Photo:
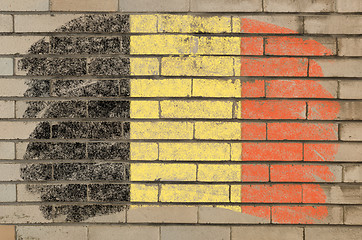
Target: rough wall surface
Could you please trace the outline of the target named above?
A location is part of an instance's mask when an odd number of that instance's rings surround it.
[[[362,240],[362,69],[362,15],[362,1],[357,0],[105,0],[0,0],[0,240],[114,239],[187,240],[289,239],[306,240],[341,239]]]

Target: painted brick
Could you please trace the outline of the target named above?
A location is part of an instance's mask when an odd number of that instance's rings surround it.
[[[15,202],[17,200],[16,193],[16,185],[14,184],[0,184],[0,202]]]
[[[2,240],[15,240],[16,235],[15,232],[15,226],[11,225],[0,225],[0,229]]]
[[[0,3],[0,7],[1,11],[48,11],[49,9],[49,0],[32,0],[24,2],[25,1],[17,0],[4,0]]]
[[[275,185],[245,185],[241,186],[241,202],[248,203],[302,203],[302,187],[303,186],[299,185],[277,184]]]
[[[247,164],[249,165],[244,164],[242,165],[241,166],[241,181],[246,182],[265,182],[269,181],[269,166],[264,164],[253,164],[255,165]]]
[[[302,22],[302,18],[296,16],[284,15],[262,16],[258,16],[252,15],[248,16],[239,17],[233,16],[232,27],[232,32],[239,33],[237,32],[248,33],[267,33],[278,34],[285,33],[294,34],[303,32]]]
[[[206,239],[213,240],[226,239],[230,239],[230,227],[208,226],[161,226],[161,240],[169,240],[167,239],[180,240],[186,239],[193,240],[201,240]]]
[[[118,0],[105,0],[101,2],[100,2],[96,0],[79,0],[75,2],[71,0],[50,0],[50,10],[53,11],[96,11],[103,12],[110,11],[110,12],[119,10],[118,9]]]
[[[17,229],[17,235],[18,239],[37,239],[41,240],[52,239],[57,240],[68,239],[72,239],[87,240],[87,227],[81,226],[18,226]]]
[[[0,32],[12,32],[13,30],[13,19],[11,15],[0,15]]]
[[[324,81],[312,80],[268,80],[265,82],[266,88],[266,97],[271,98],[337,98],[337,92],[338,82],[336,81],[322,80]]]
[[[303,184],[303,203],[322,203],[345,204],[361,204],[362,202],[361,196],[362,190],[362,186],[354,185],[319,185]]]
[[[360,110],[362,106],[362,102],[358,101],[339,101],[341,102],[333,101],[308,101],[308,119],[315,120],[362,120],[362,114]]]
[[[361,219],[362,211],[362,207],[360,206],[345,206],[344,210],[344,214],[345,218],[344,223],[350,225],[361,225],[362,223],[362,217]]]
[[[186,97],[191,96],[191,79],[167,79],[163,80],[147,79],[132,79],[130,84],[131,86],[131,94],[130,92],[131,97]],[[195,84],[194,87],[195,89]]]
[[[193,123],[185,122],[130,122],[130,126],[132,130],[130,136],[131,139],[193,139]]]
[[[344,182],[362,182],[362,166],[358,165],[346,165],[348,166],[344,166],[344,170],[343,174],[344,178]]]
[[[152,0],[119,0],[120,11],[127,12],[185,12],[189,11],[189,1],[185,0],[164,0],[160,1]]]
[[[338,40],[338,55],[341,56],[362,56],[362,39],[360,38],[341,38],[339,39]],[[362,5],[361,3],[361,7],[362,9]]]
[[[332,226],[334,227],[306,227],[305,232],[305,239],[308,240],[337,240],[341,239],[358,240],[362,238],[362,233],[360,228],[358,227],[338,227]]]
[[[240,80],[208,79],[193,79],[192,82],[192,96],[197,97],[240,97],[241,91],[241,85]]]
[[[159,102],[157,101],[132,101],[130,105],[130,112],[131,110],[130,117],[133,118],[159,118]]]
[[[13,75],[13,59],[11,58],[0,58],[0,75],[4,75],[6,76]]]
[[[342,166],[329,165],[270,165],[270,178],[272,182],[342,182]]]
[[[197,223],[198,208],[194,206],[179,206],[138,206],[132,209],[132,208],[127,211],[127,222],[130,223]]]
[[[314,34],[362,34],[362,25],[361,16],[357,16],[351,15],[352,16],[344,15],[336,15],[332,16],[305,16],[304,27],[305,33]]]
[[[362,12],[362,5],[361,1],[357,0],[336,0],[336,8],[337,12]]]
[[[244,80],[246,81],[242,81],[241,97],[247,98],[260,97],[265,97],[265,81],[263,80]]]
[[[303,228],[298,227],[268,226],[240,226],[231,228],[232,234],[231,240],[237,240],[241,239],[246,240],[256,240],[254,239],[262,240],[303,240]]]
[[[362,99],[362,82],[357,80],[351,80],[347,81],[341,81],[340,84],[339,94],[341,99]]]
[[[320,72],[322,72],[322,76],[327,77],[362,77],[362,70],[360,67],[362,63],[362,59],[314,59],[310,64],[309,72],[309,76],[316,77],[320,76]],[[361,21],[362,23],[362,18]]]
[[[231,1],[223,1],[211,0],[213,1],[207,0],[192,0],[190,8],[192,12],[261,12],[262,10],[262,1],[260,0],[253,0]]]
[[[305,143],[304,146],[304,161],[329,161],[352,162],[357,162],[362,160],[362,145],[358,143],[343,143],[339,144],[317,143],[316,144],[310,143]]]
[[[109,240],[117,240],[121,235],[124,240],[144,239],[155,240],[159,240],[159,227],[149,226],[106,226],[98,225],[100,226],[92,225],[94,226],[89,226],[89,230],[88,237],[89,240],[101,240],[105,238],[105,237]]]
[[[268,223],[270,222],[269,217],[261,217],[253,216],[243,212],[241,206],[220,206],[216,207],[210,206],[199,206],[199,223],[204,223],[209,224],[211,223],[228,224],[232,223],[237,224],[249,224]],[[269,212],[270,211],[269,207],[265,207]]]
[[[334,0],[301,0],[297,1],[293,0],[277,0],[279,1],[271,0],[265,0],[264,5],[264,10],[267,12],[333,12],[334,10],[334,4],[335,4]]]
[[[322,123],[283,123],[277,122],[279,123],[268,123],[267,129],[267,135],[269,140],[338,140],[338,124]]]
[[[33,138],[31,135],[35,128],[39,123],[40,122],[8,122],[2,121],[4,122],[0,122],[0,133],[1,139],[24,139]],[[45,137],[41,135],[37,137],[43,138]],[[48,137],[50,136],[46,137],[44,138],[50,138]]]
[[[17,181],[21,180],[21,176],[20,178],[21,172],[20,165],[18,164],[0,164],[0,181]]]
[[[130,191],[132,192],[131,197],[131,202],[158,202],[158,195],[159,193],[158,186],[154,184],[153,185],[149,184],[145,185],[146,184],[133,184],[131,185],[131,189]]]
[[[214,164],[215,165],[207,164],[199,164],[198,167],[197,181],[214,182],[242,181],[241,180],[241,167],[240,165],[232,164],[228,165]]]
[[[6,160],[10,160],[15,159],[15,144],[10,142],[0,142],[0,159]]]
[[[0,206],[0,216],[2,223],[6,224],[11,223],[9,224],[14,224],[19,223],[17,224],[26,223],[48,223],[52,222],[51,220],[44,218],[43,214],[39,210],[39,205],[4,205]]]
[[[362,141],[362,124],[360,123],[344,123],[340,125],[340,139],[343,141]]]
[[[131,151],[130,159],[133,160],[157,160],[158,158],[158,147],[157,143],[143,143],[133,142],[131,143],[130,144],[130,153]]]
[[[13,118],[15,117],[14,110],[15,106],[15,102],[13,101],[0,101],[0,108],[1,110],[0,114],[0,118]]]
[[[241,118],[244,119],[306,119],[306,105],[304,101],[277,100],[245,100],[241,102]]]
[[[245,161],[298,161],[302,160],[302,152],[303,148],[302,144],[296,143],[242,143],[242,160]]]
[[[196,165],[192,164],[167,164],[145,163],[135,163],[131,165],[131,172],[132,174],[130,178],[131,181],[196,181]]]
[[[317,38],[283,37],[267,37],[265,41],[265,55],[282,55],[311,56],[317,56],[336,55],[336,40],[332,38]]]
[[[58,14],[59,15],[15,15],[14,18],[15,23],[14,24],[15,28],[15,32],[53,32],[57,29],[59,28],[66,23],[76,18],[82,16],[80,15],[65,14],[63,15]]]

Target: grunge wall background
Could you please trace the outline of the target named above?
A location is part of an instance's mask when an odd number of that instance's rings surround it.
[[[166,1],[138,0],[77,0],[1,0],[0,8],[0,240],[21,239],[233,239],[361,239],[362,199],[361,193],[362,129],[361,38],[362,20],[360,15],[362,4],[359,0],[242,0],[237,1],[171,0]]]

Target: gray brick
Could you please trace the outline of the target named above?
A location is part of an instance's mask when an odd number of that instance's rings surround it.
[[[362,64],[362,59],[314,59],[315,63],[316,63],[321,67],[323,74],[324,77],[362,77],[362,68],[360,67]],[[318,77],[319,75],[320,74],[314,75],[313,73],[311,69],[310,68],[309,75],[313,77]],[[362,23],[362,19],[361,17],[361,21]],[[362,24],[361,27],[362,29]]]
[[[18,139],[39,138],[49,138],[49,135],[48,137],[44,136],[37,136],[37,133],[34,131],[36,127],[41,123],[39,122],[17,122],[4,121],[0,122],[0,139]],[[46,131],[50,131],[48,126]]]
[[[118,0],[104,0],[100,1],[96,0],[79,0],[75,1],[71,0],[50,0],[50,5],[51,11],[94,11],[98,12],[111,11],[117,11],[118,9]]]
[[[189,11],[189,0],[120,0],[119,4],[120,8],[120,11],[127,12],[185,12]]]
[[[344,204],[361,204],[362,202],[361,193],[362,195],[362,186],[354,185],[321,185],[319,186],[321,187],[316,189],[307,185],[303,185],[303,202],[306,203],[311,203],[308,199],[317,193],[316,191],[321,191],[318,189],[323,189],[325,196],[326,194],[326,199],[321,201],[321,203]],[[313,203],[315,203],[314,200]]]
[[[15,159],[15,144],[11,142],[0,142],[0,159],[6,160],[10,160]]]
[[[345,220],[345,224],[354,225],[362,225],[362,207],[360,206],[346,206],[344,209],[345,213],[344,211]]]
[[[13,30],[13,19],[11,15],[0,15],[0,32],[12,32]]]
[[[306,16],[304,24],[305,33],[318,34],[362,34],[362,16],[335,15],[331,16]]]
[[[232,236],[231,240],[241,240],[239,239],[248,240],[303,240],[303,228],[299,227],[295,227],[273,226],[243,226],[241,227],[232,227],[231,232],[232,232]]]
[[[223,240],[230,239],[230,227],[198,226],[161,226],[161,240],[186,240],[184,239],[193,240],[202,240],[206,239],[211,240]]]
[[[3,11],[48,11],[49,9],[49,0],[29,0],[25,1],[21,0],[1,0],[0,5],[0,10]]]
[[[197,207],[185,206],[138,206],[127,211],[127,222],[132,223],[197,223]]]
[[[362,232],[360,227],[350,228],[352,227],[340,227],[336,226],[330,227],[320,227],[314,226],[316,227],[306,227],[305,232],[305,240],[339,240],[343,239],[354,240],[358,240],[362,239]]]
[[[15,32],[52,32],[61,27],[61,26],[74,19],[81,16],[81,15],[66,14],[60,15],[62,14],[57,14],[55,15],[15,15],[14,18],[15,23],[14,21]]]
[[[45,37],[37,36],[0,36],[0,54],[25,54],[29,52],[29,50],[33,44],[40,40],[44,38]]]
[[[362,141],[362,123],[343,123],[345,124],[340,124],[340,139],[344,141]]]
[[[340,81],[340,86],[339,95],[341,99],[362,99],[362,81],[360,80],[342,80],[344,81]]]
[[[13,59],[11,58],[0,58],[0,75],[4,75],[6,76],[13,75]]]
[[[14,184],[0,184],[0,202],[15,202],[17,200],[16,195],[16,185]]]
[[[105,240],[103,239],[112,240],[119,240],[121,236],[123,240],[150,240],[159,240],[159,228],[150,226],[105,226],[99,225],[101,226],[89,226],[89,240]]]
[[[55,240],[62,240],[66,239],[87,240],[87,227],[83,226],[17,226],[17,239],[27,239],[48,240],[50,239]]]
[[[362,38],[342,38],[338,39],[338,55],[343,56],[362,56]]]
[[[231,0],[226,0],[222,1],[218,0],[191,0],[191,4],[190,9],[193,12],[261,12],[262,10],[262,0],[237,0],[239,1]]]
[[[21,175],[20,164],[0,164],[0,181],[18,181],[22,179],[20,175]]]
[[[24,94],[28,88],[29,86],[25,83],[27,83],[27,80],[23,79],[14,79],[8,78],[6,79],[0,79],[0,86],[1,84],[0,92],[0,96],[5,97],[19,97],[24,96]]]
[[[334,0],[264,0],[264,10],[267,12],[333,12],[334,10],[334,4],[335,4]]]
[[[362,2],[359,0],[335,0],[337,1],[336,4],[337,12],[362,12]]]
[[[0,118],[13,118],[14,116],[14,112],[15,102],[13,101],[0,101],[0,107],[1,111],[0,114]]]
[[[362,165],[346,165],[348,166],[344,166],[344,182],[362,182]]]
[[[39,209],[39,205],[2,205],[4,206],[0,206],[0,215],[1,223],[6,223],[4,224],[11,223],[15,224],[28,223],[49,223],[53,221],[45,218],[42,213]]]

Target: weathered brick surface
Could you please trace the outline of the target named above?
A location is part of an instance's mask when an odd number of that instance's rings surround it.
[[[83,227],[81,226],[77,227],[69,226],[63,226],[59,227],[55,226],[43,226],[45,227],[39,226],[22,226],[17,228],[16,233],[17,231],[17,238],[20,239],[40,239],[38,240],[47,239],[52,239],[56,240],[67,239],[73,239],[86,240],[87,238],[87,227]]]
[[[14,184],[1,184],[0,187],[0,202],[15,202],[17,200],[16,191],[16,185]]]
[[[119,239],[120,235],[124,240],[142,239],[159,240],[159,227],[147,226],[105,226],[100,225],[100,226],[89,226],[88,239],[91,240],[97,240],[104,239],[105,236],[107,239],[112,240]]]
[[[356,240],[361,238],[362,237],[362,233],[358,227],[352,227],[354,228],[348,227],[307,227],[305,230],[305,239],[308,240],[315,240],[319,239],[322,240],[326,239],[330,240],[334,240],[346,238],[353,240]]]
[[[336,10],[339,12],[348,12],[352,13],[357,12],[357,13],[362,11],[362,3],[358,0],[337,0],[336,5]]]
[[[361,16],[351,15],[336,15],[332,16],[309,16],[305,17],[304,26],[305,33],[317,34],[360,34],[362,25]]]
[[[6,75],[4,76],[13,75],[13,59],[9,58],[0,58],[0,75]]]
[[[245,226],[243,227],[231,227],[232,235],[232,240],[242,239],[249,240],[259,239],[262,240],[287,240],[291,239],[296,240],[303,240],[303,228],[297,227],[267,227],[257,226],[251,227]]]
[[[231,1],[223,1],[223,2],[215,0],[210,1],[204,0],[191,0],[190,10],[194,12],[224,12],[222,11],[229,12],[258,12],[262,11],[262,1],[260,0],[253,0]]]
[[[344,219],[345,224],[356,225],[361,225],[362,221],[361,217],[360,217],[362,213],[362,207],[358,206],[346,206],[345,209],[345,221]]]
[[[212,240],[221,239],[229,239],[230,237],[230,228],[226,227],[216,227],[200,226],[196,227],[182,226],[162,226],[161,229],[161,240],[173,239],[177,240],[186,239],[195,240],[208,239]]]
[[[344,167],[344,182],[362,182],[362,166],[358,165],[349,165]]]
[[[50,2],[50,10],[53,11],[81,11],[79,12],[86,11],[92,11],[109,12],[113,12],[118,10],[118,0],[107,0],[100,2],[96,0],[80,0],[75,2],[70,0],[49,0]]]
[[[333,0],[301,0],[297,1],[293,0],[277,0],[279,1],[271,0],[267,0],[265,1],[264,2],[264,10],[267,12],[332,12],[334,11],[334,7],[335,1]]]
[[[358,38],[342,38],[338,39],[338,55],[343,56],[361,56],[362,54],[362,39]]]
[[[362,139],[362,124],[360,123],[349,123],[347,124],[341,124],[341,130],[340,128],[341,134],[341,140],[346,141],[361,141]]]
[[[133,1],[129,0],[119,0],[120,11],[129,12],[187,12],[189,9],[189,1],[185,0],[167,0],[157,1],[153,0],[149,1],[145,0],[137,0]]]
[[[1,13],[0,18],[0,32],[12,32],[13,30],[13,19],[11,15],[2,15]]]
[[[3,0],[0,4],[0,10],[3,11],[48,11],[49,9],[49,0],[31,0],[24,2],[26,1],[16,0]]]

